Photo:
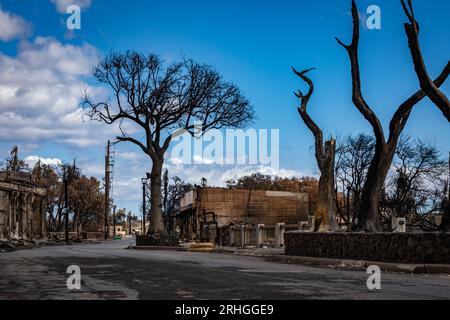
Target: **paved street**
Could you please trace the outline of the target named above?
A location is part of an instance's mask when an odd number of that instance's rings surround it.
[[[68,246],[49,247],[5,253],[0,253],[0,299],[450,299],[450,275],[432,275],[382,274],[382,289],[371,293],[366,286],[367,274],[363,272],[348,271],[284,264],[266,261],[260,258],[221,254],[207,254],[171,251],[142,251],[125,249],[132,240],[124,240],[92,245],[85,244]],[[82,288],[77,291],[68,290],[66,284],[67,277],[66,270],[69,265],[77,265],[81,268]]]

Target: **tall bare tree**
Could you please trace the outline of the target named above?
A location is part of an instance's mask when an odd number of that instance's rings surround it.
[[[367,177],[362,193],[357,225],[358,229],[373,232],[378,232],[382,228],[379,215],[379,201],[387,174],[392,162],[398,142],[400,136],[409,118],[414,106],[423,99],[426,95],[425,91],[421,89],[416,92],[398,107],[390,122],[388,139],[386,140],[383,128],[378,117],[366,101],[362,93],[361,86],[360,70],[358,54],[359,36],[360,31],[358,10],[355,0],[352,1],[353,35],[350,45],[346,45],[336,38],[337,42],[346,50],[350,59],[352,82],[352,99],[355,106],[372,127],[376,140],[374,157],[368,171]],[[449,61],[442,72],[434,82],[435,87],[440,87],[446,80],[450,72],[450,63]]]
[[[298,111],[303,121],[313,134],[315,139],[315,157],[321,174],[319,182],[319,193],[314,213],[315,217],[315,230],[321,232],[332,231],[336,229],[336,222],[335,218],[336,214],[335,194],[334,171],[336,148],[336,143],[333,138],[329,141],[323,142],[323,132],[310,116],[307,111],[307,107],[310,99],[314,92],[314,86],[313,82],[306,74],[314,69],[310,69],[300,72],[292,68],[295,74],[305,82],[306,82],[309,88],[307,94],[303,94],[300,90],[294,94],[300,99],[300,105]]]
[[[430,99],[441,111],[450,123],[450,102],[446,95],[443,93],[430,77],[425,64],[420,45],[419,38],[419,25],[415,18],[414,10],[412,5],[412,1],[408,0],[406,5],[405,0],[401,0],[402,5],[406,15],[408,17],[409,23],[405,23],[405,30],[408,40],[408,42],[415,70],[419,80],[420,85],[422,89]]]
[[[165,231],[161,213],[161,185],[164,156],[174,136],[182,131],[194,135],[197,128],[196,123],[200,124],[203,133],[210,129],[219,129],[227,127],[244,127],[253,121],[255,111],[236,85],[224,81],[219,73],[209,66],[196,63],[191,60],[186,60],[166,66],[155,54],[145,55],[135,52],[113,53],[101,61],[93,73],[97,81],[112,90],[113,101],[93,102],[86,94],[85,106],[91,119],[101,121],[107,124],[119,124],[123,134],[116,139],[120,142],[130,142],[138,146],[152,160],[151,177],[151,212],[149,233],[161,234]],[[139,129],[132,136],[123,129],[122,123],[128,123]]]

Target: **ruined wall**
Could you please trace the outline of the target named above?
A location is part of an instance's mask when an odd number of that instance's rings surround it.
[[[3,236],[6,230],[7,223],[7,219],[9,214],[9,212],[7,212],[7,193],[4,191],[0,190],[0,238]]]
[[[197,188],[196,202],[197,214],[205,212],[214,212],[217,216],[219,226],[228,224],[231,222],[249,224],[258,224],[273,225],[280,222],[284,222],[287,224],[296,224],[300,221],[308,221],[309,209],[309,194],[303,193],[279,192],[259,190],[233,189],[209,188]]]
[[[359,260],[387,262],[420,263],[450,263],[450,233],[378,233],[374,234],[366,233],[319,233],[289,232],[285,234],[285,246],[287,255]]]
[[[46,190],[38,187],[34,184],[29,175],[0,172],[0,238],[25,238],[29,239],[45,235],[45,198]]]

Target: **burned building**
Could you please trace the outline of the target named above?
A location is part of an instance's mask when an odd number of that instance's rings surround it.
[[[0,238],[17,238],[32,239],[37,237],[41,237],[45,235],[45,202],[46,190],[37,186],[33,181],[29,174],[6,172],[0,172]]]
[[[299,193],[261,190],[196,187],[185,194],[180,203],[180,210],[176,217],[175,224],[178,228],[181,236],[186,239],[207,239],[218,242],[222,231],[229,232],[233,227],[244,226],[255,228],[262,225],[274,228],[276,224],[282,223],[297,226],[300,222],[309,221],[309,193]]]

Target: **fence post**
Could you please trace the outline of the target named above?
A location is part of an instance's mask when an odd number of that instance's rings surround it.
[[[285,223],[277,223],[275,227],[275,246],[276,248],[280,248],[284,247],[284,239],[285,227]]]
[[[247,226],[243,225],[240,225],[241,241],[241,248],[244,248],[246,243],[246,239],[245,239],[246,234],[245,227]]]
[[[256,234],[257,248],[261,248],[263,246],[264,240],[264,234],[263,236],[264,230],[264,224],[258,224],[256,228]]]

